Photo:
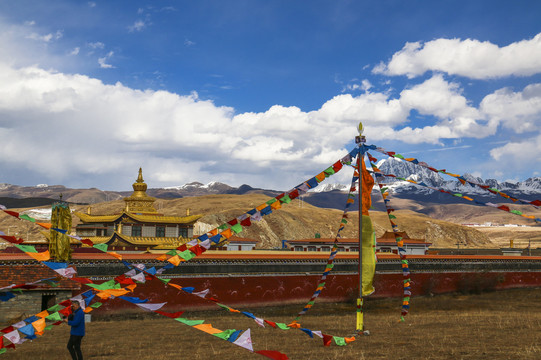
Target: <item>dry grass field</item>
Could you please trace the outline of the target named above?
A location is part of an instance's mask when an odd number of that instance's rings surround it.
[[[277,350],[287,354],[292,359],[541,359],[541,289],[520,289],[471,295],[451,295],[412,298],[412,310],[405,323],[398,322],[399,300],[393,299],[366,301],[365,323],[372,336],[364,336],[346,347],[323,347],[321,338],[311,339],[301,331],[291,329],[286,331],[270,328],[260,328],[251,320],[246,317],[221,311],[190,312],[183,315],[191,319],[204,319],[218,328],[251,329],[255,350],[268,349]],[[167,318],[160,317],[146,314],[136,319],[107,318],[87,324],[87,334],[83,342],[83,351],[86,359],[210,359],[231,360],[264,358],[217,338]],[[303,326],[333,335],[348,336],[354,327],[355,316],[353,304],[332,304],[318,303],[302,320]],[[64,324],[32,342],[26,343],[2,356],[7,359],[69,359],[69,354],[65,348],[69,330]],[[300,306],[248,309],[257,315],[275,321],[290,321]]]

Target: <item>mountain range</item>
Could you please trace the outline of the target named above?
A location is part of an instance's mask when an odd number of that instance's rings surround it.
[[[133,191],[104,191],[95,188],[87,189],[73,189],[60,185],[52,185],[22,186],[0,183],[0,203],[8,207],[26,207],[47,205],[60,198],[61,193],[63,200],[77,204],[91,204],[108,201],[117,200],[130,195]],[[505,199],[489,192],[479,187],[461,183],[453,178],[446,180],[438,173],[406,161],[392,158],[378,162],[378,166],[382,173],[417,181],[421,181],[432,187],[471,196],[480,201],[487,202],[505,202]],[[146,191],[148,195],[161,199],[176,199],[186,197],[223,194],[239,195],[248,194],[261,194],[269,196],[275,196],[281,192],[275,190],[256,188],[246,184],[236,187],[214,181],[207,184],[192,182],[178,186],[162,188],[151,188]],[[423,205],[469,203],[463,199],[446,194],[391,177],[384,177],[392,197],[411,200]],[[541,177],[533,177],[521,182],[499,182],[494,179],[483,180],[470,174],[463,174],[464,178],[481,185],[486,185],[519,199],[532,200],[541,198]],[[328,183],[324,182],[312,191],[302,196],[302,200],[317,207],[343,209],[350,184]],[[383,204],[375,186],[373,197],[375,210],[384,210]]]

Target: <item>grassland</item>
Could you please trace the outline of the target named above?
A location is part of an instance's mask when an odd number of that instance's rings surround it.
[[[312,339],[299,330],[279,330],[268,327],[260,328],[250,318],[222,311],[189,312],[183,315],[191,319],[204,319],[218,328],[251,329],[254,350],[269,349],[281,351],[294,359],[541,359],[541,289],[521,289],[470,295],[451,295],[412,298],[412,311],[404,323],[398,322],[398,299],[366,301],[365,323],[372,336],[364,336],[346,347],[323,347],[321,338]],[[231,360],[264,358],[222,340],[167,318],[144,314],[137,319],[107,318],[87,324],[87,334],[83,342],[83,351],[86,359],[210,359]],[[303,326],[332,335],[347,336],[352,333],[355,317],[353,304],[330,304],[318,303],[302,320]],[[26,343],[2,356],[7,359],[59,359],[70,358],[66,349],[69,329],[64,325],[60,325],[32,343]],[[257,315],[275,321],[290,321],[300,306],[270,308],[248,309]]]

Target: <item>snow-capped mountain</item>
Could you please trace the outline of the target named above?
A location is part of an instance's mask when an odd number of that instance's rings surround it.
[[[402,160],[391,158],[380,161],[377,165],[383,174],[390,174],[407,179],[422,182],[429,186],[457,193],[487,196],[492,196],[486,190],[468,183],[464,184],[452,177],[444,175],[445,177],[424,167]],[[522,182],[499,182],[494,179],[483,180],[470,174],[462,175],[469,181],[482,185],[486,185],[504,192],[516,197],[524,197],[537,196],[541,195],[541,177],[530,178]],[[395,193],[406,193],[431,194],[436,191],[425,187],[421,187],[405,181],[390,177],[385,177],[385,182],[389,184],[390,190]]]

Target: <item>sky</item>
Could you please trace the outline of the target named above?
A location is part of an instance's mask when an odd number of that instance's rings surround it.
[[[22,185],[59,184],[74,188],[96,187],[105,190],[128,190],[141,166],[148,187],[178,186],[186,183],[220,181],[233,186],[246,185],[285,191],[327,168],[353,148],[358,123],[363,122],[368,143],[424,161],[434,167],[460,174],[468,173],[486,179],[520,181],[540,175],[541,156],[541,1],[318,1],[204,1],[131,1],[0,0],[0,183]],[[332,183],[349,183],[350,172],[344,171],[326,180]],[[386,156],[373,153],[380,160]]]

